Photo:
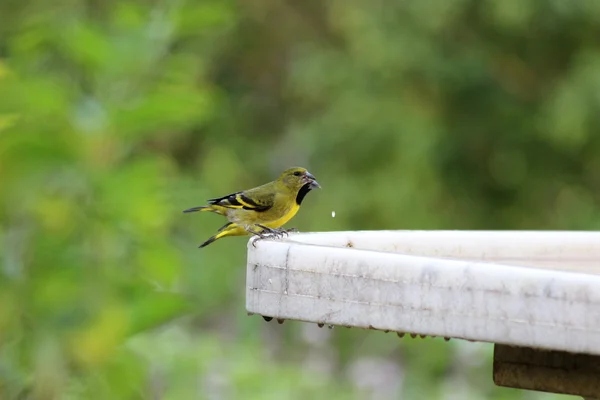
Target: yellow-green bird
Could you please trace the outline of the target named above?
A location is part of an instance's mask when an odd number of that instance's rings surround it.
[[[251,234],[263,237],[265,233],[279,234],[283,232],[280,228],[296,215],[305,196],[310,190],[321,187],[313,175],[304,168],[294,167],[284,171],[276,180],[255,188],[234,193],[219,198],[209,199],[207,205],[190,208],[183,211],[185,213],[200,211],[209,211],[226,217],[230,221],[219,229],[216,234],[211,237],[198,247],[203,248],[218,239],[228,236],[239,236]]]

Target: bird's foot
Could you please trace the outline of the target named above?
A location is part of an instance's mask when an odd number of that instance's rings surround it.
[[[272,234],[276,232],[276,229],[270,228],[264,225],[258,224],[256,226],[262,229],[261,233],[265,233],[264,232]]]
[[[274,232],[287,235],[290,233],[296,233],[300,232],[297,228],[293,227],[288,229],[282,228],[272,229]]]
[[[287,229],[283,228],[276,228],[278,229],[273,229],[272,232],[275,236],[279,237],[283,237],[285,234],[286,238],[290,233],[294,233],[299,232],[299,230],[295,228],[291,228]]]
[[[258,226],[261,228],[266,232],[267,232],[269,238],[270,237],[281,238],[284,234],[288,234],[286,230],[282,228],[270,228],[260,224],[256,226]]]
[[[283,228],[270,228],[260,224],[255,225],[263,230],[261,231],[251,231],[257,236],[252,243],[254,247],[256,247],[255,243],[260,240],[271,238],[280,239],[288,235],[288,231]]]
[[[268,234],[255,234],[255,236],[253,240],[252,239],[252,244],[256,249],[256,242],[267,239],[274,238],[280,238],[280,236],[276,233],[270,233]]]
[[[276,237],[280,238],[284,236],[285,235],[287,235],[287,231],[285,229],[281,228],[276,228],[278,229],[273,229],[273,233]]]
[[[254,240],[253,238],[252,243],[253,247],[257,247],[255,243],[259,240],[260,240],[264,239],[268,237],[268,235],[261,231],[257,231],[248,227],[246,229],[250,234],[254,235]]]

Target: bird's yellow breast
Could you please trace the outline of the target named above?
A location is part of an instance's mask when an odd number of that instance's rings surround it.
[[[278,228],[284,225],[285,224],[295,216],[298,211],[300,207],[299,205],[294,202],[292,207],[280,218],[270,222],[263,224],[266,226],[270,228]]]

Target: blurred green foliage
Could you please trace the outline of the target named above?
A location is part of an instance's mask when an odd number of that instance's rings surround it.
[[[195,247],[223,223],[212,215],[182,216],[181,210],[222,194],[263,183],[290,165],[307,166],[324,188],[309,195],[293,225],[303,230],[413,229],[598,229],[600,225],[600,48],[600,1],[484,0],[333,1],[133,0],[4,0],[0,8],[0,399],[295,399],[306,398],[549,399],[555,396],[493,387],[491,380],[491,346],[451,341],[398,339],[395,335],[342,329],[322,330],[302,323],[268,324],[244,311],[245,238],[222,240],[201,251]]]

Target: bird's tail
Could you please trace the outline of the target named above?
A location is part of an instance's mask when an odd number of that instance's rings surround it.
[[[197,247],[202,248],[212,243],[218,239],[219,238],[219,234],[217,234],[212,236],[204,242]]]
[[[229,222],[220,228],[215,235],[212,236],[200,245],[199,244],[199,248],[202,248],[210,244],[220,238],[229,234],[229,230],[233,227],[230,226],[234,223]],[[235,227],[232,228],[235,229]]]
[[[200,245],[199,244],[199,248],[202,248],[225,236],[238,236],[247,235],[248,233],[244,228],[234,223],[229,222],[220,228],[215,235],[212,236]]]
[[[196,206],[198,207],[194,207],[184,210],[183,213],[188,213],[200,211],[212,211],[210,206]]]
[[[211,205],[203,206],[199,206],[190,208],[183,211],[183,213],[188,213],[200,211],[207,211],[215,213],[221,215],[227,215],[228,208],[218,205],[214,205],[210,204]]]

